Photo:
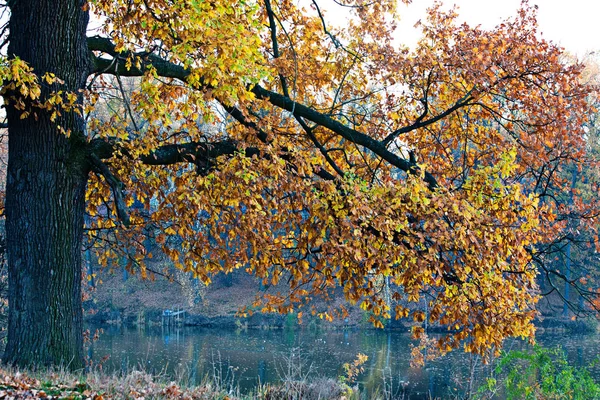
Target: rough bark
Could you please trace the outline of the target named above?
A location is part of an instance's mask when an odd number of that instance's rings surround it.
[[[8,340],[3,362],[20,366],[39,365],[63,365],[73,369],[83,367],[81,280],[81,253],[85,192],[88,170],[84,149],[84,120],[75,113],[65,113],[53,123],[47,111],[32,109],[36,115],[20,120],[21,112],[8,105],[7,110],[9,137],[9,153],[6,202],[6,224],[9,277],[9,307]],[[28,63],[40,77],[45,72],[52,72],[65,81],[60,87],[42,87],[42,99],[55,89],[75,92],[84,87],[90,68],[90,64],[85,35],[88,19],[83,0],[16,0],[8,2],[11,10],[8,55],[19,57]],[[59,132],[58,125],[72,133],[70,138]]]

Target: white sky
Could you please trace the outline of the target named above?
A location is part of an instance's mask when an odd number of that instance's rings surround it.
[[[539,30],[544,38],[559,44],[572,53],[582,56],[588,51],[600,51],[600,0],[530,0],[531,5],[538,4],[538,18]],[[520,5],[520,0],[443,0],[444,8],[449,8],[455,4],[459,7],[458,12],[460,22],[465,21],[471,25],[481,24],[483,28],[492,28],[506,18],[515,15]],[[412,27],[420,19],[426,19],[425,9],[432,4],[434,0],[414,0],[410,6],[400,5],[399,10],[401,21],[399,25],[399,36],[407,38],[403,42],[409,45],[415,42],[418,32]]]
[[[587,52],[593,51],[600,52],[600,0],[529,0],[531,5],[538,4],[538,18],[539,30],[545,39],[550,40],[562,46],[571,53],[582,56]],[[484,28],[491,29],[505,19],[515,15],[522,0],[442,0],[445,9],[457,4],[460,22],[465,21],[471,25],[480,25]],[[398,10],[401,18],[397,35],[401,42],[410,46],[418,40],[419,31],[413,27],[418,20],[426,18],[426,9],[433,4],[434,0],[413,0],[409,6],[400,3]],[[326,14],[328,22],[344,19],[338,11]],[[328,1],[319,2],[322,7],[327,10]],[[91,26],[97,27],[99,23],[94,17]]]

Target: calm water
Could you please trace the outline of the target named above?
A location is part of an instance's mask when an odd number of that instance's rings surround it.
[[[141,367],[153,373],[160,373],[199,384],[206,377],[217,377],[227,384],[232,383],[244,392],[250,391],[258,382],[267,383],[280,381],[291,375],[311,378],[324,377],[336,378],[344,374],[342,364],[353,361],[360,352],[369,357],[359,381],[365,393],[386,391],[400,397],[404,394],[411,398],[425,398],[430,394],[436,397],[446,398],[452,395],[464,395],[490,373],[491,367],[482,364],[477,357],[457,352],[429,363],[423,368],[411,368],[409,364],[410,334],[372,330],[353,331],[261,330],[233,331],[196,328],[147,329],[141,330],[112,327],[106,329],[88,353],[96,362],[108,356],[102,367],[109,371],[125,371]],[[598,356],[600,349],[600,335],[548,336],[538,337],[540,344],[547,346],[563,345],[569,359],[575,365],[587,365]],[[507,348],[524,348],[524,343],[512,341]],[[291,367],[295,369],[294,373],[289,372]]]

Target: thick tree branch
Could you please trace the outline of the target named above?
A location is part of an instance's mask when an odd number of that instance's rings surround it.
[[[197,166],[199,173],[204,174],[211,170],[214,166],[216,158],[222,155],[231,155],[240,151],[233,140],[224,140],[211,143],[200,143],[168,144],[160,147],[146,155],[139,157],[142,162],[149,165],[167,165],[184,162],[192,163]],[[108,167],[100,158],[109,158],[115,153],[115,144],[109,141],[101,139],[94,139],[90,145],[89,159],[93,171],[103,176],[113,192],[116,214],[126,227],[130,226],[130,220],[123,196],[124,184],[113,175]],[[247,156],[256,155],[260,153],[257,148],[247,148],[245,152]]]
[[[326,128],[340,135],[345,139],[370,150],[394,166],[408,173],[417,173],[419,169],[418,165],[407,160],[399,156],[388,150],[384,144],[361,132],[355,130],[315,110],[279,94],[265,89],[257,84],[251,91],[259,98],[268,100],[272,104],[288,111],[292,113],[296,116],[302,117]],[[424,172],[424,180],[432,190],[437,188],[438,184],[434,176],[428,172]]]
[[[129,52],[121,53],[116,50],[115,46],[110,39],[98,36],[93,37],[88,37],[88,48],[92,51],[97,51],[105,53],[115,58],[114,60],[105,59],[91,55],[94,67],[92,73],[103,73],[118,74],[122,76],[140,76],[144,74],[146,67],[151,66],[155,67],[161,76],[166,77],[179,79],[185,81],[191,71],[179,65],[170,62],[158,56],[144,52],[133,53]],[[134,62],[130,69],[125,67],[125,60],[129,57],[139,57],[141,61],[141,67],[137,68]]]
[[[336,133],[345,139],[370,150],[394,166],[409,174],[417,174],[420,170],[419,166],[389,151],[384,143],[373,138],[368,135],[351,128],[311,108],[297,102],[285,96],[266,89],[259,85],[257,85],[250,89],[257,97],[268,101],[272,104],[289,112],[295,116],[300,117],[322,126]],[[185,82],[191,71],[151,54],[137,53],[142,60],[142,69],[133,68],[128,69],[121,63],[99,58],[95,57],[96,73],[115,73],[109,68],[112,68],[122,76],[139,76],[143,74],[145,63],[154,67],[159,75],[166,77],[172,77]],[[104,52],[115,57],[122,57],[126,55],[117,52],[108,38],[92,37],[88,42],[89,49]],[[431,173],[424,171],[424,180],[431,189],[438,188],[438,183]],[[196,89],[210,88],[207,84]],[[445,116],[454,110],[441,113]],[[442,119],[441,115],[435,118]],[[464,102],[470,97],[466,96]],[[461,102],[461,106],[465,104]]]
[[[184,162],[193,163],[203,170],[208,170],[212,168],[217,157],[224,155],[232,155],[240,150],[233,140],[225,140],[210,143],[199,143],[169,144],[161,146],[147,155],[140,157],[141,161],[149,165],[167,165]],[[260,153],[256,148],[248,148],[245,153],[250,156]]]
[[[179,144],[169,144],[163,145],[152,151],[149,154],[140,156],[140,161],[148,165],[170,165],[183,162],[196,164],[203,171],[207,171],[214,167],[214,163],[216,158],[223,155],[232,155],[241,150],[233,140],[224,140],[213,142],[195,142]],[[90,146],[92,154],[100,160],[112,157],[115,150],[115,143],[104,139],[96,139],[91,142]],[[245,149],[246,156],[260,155],[259,149],[250,147]]]

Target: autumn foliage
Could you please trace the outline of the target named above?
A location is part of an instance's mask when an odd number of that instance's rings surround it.
[[[592,111],[587,99],[594,87],[581,82],[582,65],[565,62],[560,48],[540,38],[536,31],[535,9],[525,2],[517,16],[492,30],[456,24],[456,13],[435,5],[420,26],[424,36],[413,50],[398,45],[394,33],[398,10],[395,1],[368,2],[344,0],[326,8],[349,16],[342,27],[328,19],[329,14],[317,0],[302,6],[290,1],[156,0],[93,0],[86,6],[103,24],[102,32],[88,41],[95,58],[95,74],[90,77],[83,105],[74,94],[56,92],[56,98],[40,99],[38,106],[58,113],[79,112],[87,116],[87,142],[98,151],[87,192],[89,238],[112,246],[101,252],[101,263],[125,255],[130,267],[146,275],[144,240],[154,239],[178,267],[209,283],[214,274],[242,268],[261,280],[267,289],[257,297],[254,310],[284,312],[306,310],[327,319],[344,314],[345,309],[318,309],[310,300],[341,295],[369,312],[376,327],[389,317],[446,325],[450,330],[437,344],[443,353],[459,347],[485,356],[498,350],[507,336],[532,337],[537,299],[538,246],[557,240],[574,214],[593,232],[596,212],[592,201],[563,201],[571,190],[565,168],[597,167],[588,150],[583,124]],[[15,59],[2,72],[16,91],[37,100],[35,85],[44,83]],[[417,326],[412,332],[419,338],[424,330]],[[37,111],[23,109],[24,119]]]

